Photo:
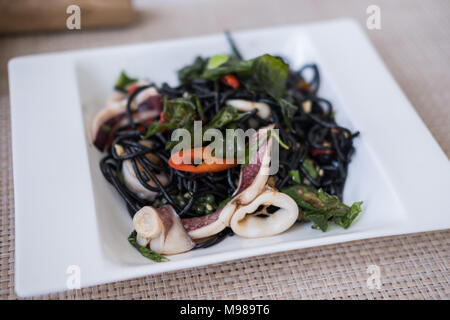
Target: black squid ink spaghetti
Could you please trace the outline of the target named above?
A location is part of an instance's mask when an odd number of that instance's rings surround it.
[[[330,222],[347,229],[361,211],[361,201],[345,206],[342,197],[350,162],[355,150],[353,140],[359,135],[336,123],[332,102],[318,95],[321,80],[317,64],[306,64],[298,70],[291,70],[283,58],[266,54],[245,61],[230,36],[226,33],[232,52],[206,58],[198,57],[192,63],[178,71],[179,85],[157,84],[141,79],[133,78],[122,72],[116,83],[114,92],[92,123],[93,144],[106,155],[100,160],[100,168],[106,180],[115,188],[133,219],[134,230],[128,240],[144,256],[154,261],[167,261],[166,256],[212,246],[233,235],[249,238],[272,236],[284,232],[297,222],[312,222],[312,228],[326,231]],[[172,135],[177,128],[193,134],[195,121],[201,121],[203,130],[212,129],[224,133],[229,129],[246,131],[252,129],[254,133],[241,147],[246,160],[241,164],[234,159],[223,160],[217,153],[207,154],[211,147],[211,142],[204,139],[199,147],[193,144],[191,149],[174,152],[177,141],[172,140]],[[276,174],[268,174],[274,144],[279,144],[278,160],[279,168]],[[219,144],[224,150],[236,149],[237,141],[224,138]],[[198,162],[176,164],[174,157],[183,155]]]

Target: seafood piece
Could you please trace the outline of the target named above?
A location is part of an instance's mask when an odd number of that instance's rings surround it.
[[[224,207],[209,215],[198,217],[182,219],[183,225],[193,239],[205,238],[216,234],[225,228],[230,225],[230,220],[238,206],[251,202],[257,195],[263,191],[268,178],[272,138],[267,136],[268,130],[272,129],[273,125],[261,129],[251,138],[250,143],[255,143],[259,138],[264,138],[259,148],[251,159],[249,164],[242,168],[238,187],[232,198]]]
[[[183,226],[189,234],[192,239],[197,239],[206,238],[216,234],[220,232],[228,226],[231,218],[236,209],[236,204],[230,201],[224,207],[219,209],[213,213],[208,215],[199,217],[189,218],[182,219]]]
[[[234,233],[247,238],[252,238],[272,236],[283,232],[290,228],[295,222],[299,215],[299,210],[295,201],[287,195],[272,189],[268,189],[260,195],[249,204],[241,207],[235,212],[230,221],[230,226]]]
[[[92,126],[92,135],[93,143],[100,151],[104,151],[110,139],[118,127],[127,123],[128,119],[126,114],[127,96],[122,93],[116,92],[106,101],[106,107],[98,112],[95,117]],[[162,100],[160,95],[154,87],[150,87],[138,93],[131,106],[133,120],[137,122],[142,122],[155,117],[162,111]]]
[[[270,117],[271,111],[271,110],[268,104],[261,102],[255,102],[239,99],[231,99],[226,101],[226,105],[227,104],[235,108],[239,111],[252,111],[257,108],[257,115],[262,119],[266,120]]]
[[[153,200],[157,194],[157,192],[150,190],[143,185],[139,180],[134,169],[133,165],[132,160],[124,160],[122,166],[122,173],[124,178],[124,182],[127,188],[131,190],[137,196],[142,199]],[[168,183],[168,178],[165,172],[158,173],[154,173],[156,177],[163,186],[166,186]],[[162,162],[158,157],[148,152],[145,156],[150,161],[155,164]],[[157,184],[153,179],[149,177],[149,180],[145,182],[151,187],[157,188]],[[139,172],[145,172],[141,165],[136,161],[137,169],[138,167]]]
[[[169,255],[181,253],[191,250],[195,245],[184,228],[179,217],[171,205],[166,205],[157,209],[150,206],[143,207],[136,213],[133,219],[133,225],[138,235],[140,244],[148,244],[150,249],[160,254],[164,254]]]
[[[240,205],[249,203],[259,194],[264,190],[269,176],[269,168],[271,157],[272,137],[268,135],[270,130],[274,128],[273,124],[259,130],[255,135],[251,137],[250,144],[259,142],[258,149],[247,165],[242,167],[238,186],[233,196],[233,201],[237,202]]]

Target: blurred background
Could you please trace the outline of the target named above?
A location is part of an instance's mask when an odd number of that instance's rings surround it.
[[[326,0],[103,0],[0,0],[0,76],[0,93],[4,100],[8,92],[7,75],[7,61],[14,56],[56,51],[125,44],[222,32],[227,29],[236,30],[280,25],[305,23],[342,17],[354,17],[364,28],[392,73],[429,127],[449,127],[449,113],[440,108],[426,111],[417,105],[427,105],[427,97],[434,94],[447,95],[443,101],[448,101],[449,91],[443,88],[450,83],[450,29],[448,23],[450,19],[450,0],[344,0],[340,1]],[[369,15],[366,10],[371,4],[380,7],[381,29],[369,30],[366,26]],[[68,9],[72,4],[80,7],[81,29],[68,29],[67,24],[74,12]],[[446,153],[450,155],[450,147],[441,143],[446,136],[450,136],[450,128],[432,132]],[[417,69],[426,65],[419,75]]]

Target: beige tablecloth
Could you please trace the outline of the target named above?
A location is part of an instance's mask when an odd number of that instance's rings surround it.
[[[381,30],[367,30],[368,35],[398,82],[446,154],[450,155],[450,1],[415,0],[411,1],[364,0],[328,1],[273,1],[259,0],[193,1],[169,0],[146,5],[141,0],[138,4],[142,8],[137,25],[125,29],[75,32],[4,37],[0,39],[0,298],[16,298],[14,291],[14,214],[10,130],[10,111],[7,75],[7,60],[14,56],[36,53],[103,46],[205,34],[231,30],[307,22],[346,16],[355,18],[365,27],[367,18],[366,9],[371,3],[381,7]],[[349,298],[368,299],[387,299],[408,298],[429,299],[450,298],[450,230],[444,231],[366,240],[275,254],[102,285],[75,291],[48,295],[43,298],[90,298],[211,299],[228,298],[307,299],[314,298],[345,299]],[[366,283],[368,265],[377,264],[381,272],[381,289],[369,289]]]

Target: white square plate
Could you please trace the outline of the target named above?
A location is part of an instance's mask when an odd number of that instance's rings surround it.
[[[131,220],[121,199],[101,175],[98,165],[101,155],[90,143],[88,131],[93,114],[102,107],[120,71],[125,70],[135,76],[149,77],[156,82],[176,83],[176,70],[192,61],[195,56],[230,52],[223,34],[201,37],[15,58],[9,64],[12,119],[16,230],[15,273],[15,288],[18,295],[29,296],[67,289],[68,267],[75,264],[81,268],[81,287],[275,252],[374,237],[450,228],[449,208],[450,174],[449,161],[399,88],[359,26],[351,20],[338,20],[330,22],[247,31],[234,33],[234,37],[246,59],[268,52],[287,57],[294,69],[307,62],[317,62],[322,76],[322,87],[319,94],[335,103],[338,123],[360,131],[344,194],[344,202],[364,201],[363,212],[354,225],[346,230],[334,228],[325,233],[312,229],[309,224],[297,225],[279,236],[260,239],[244,239],[234,235],[216,246],[171,257],[169,263],[154,263],[142,257],[126,240],[132,229]]]

